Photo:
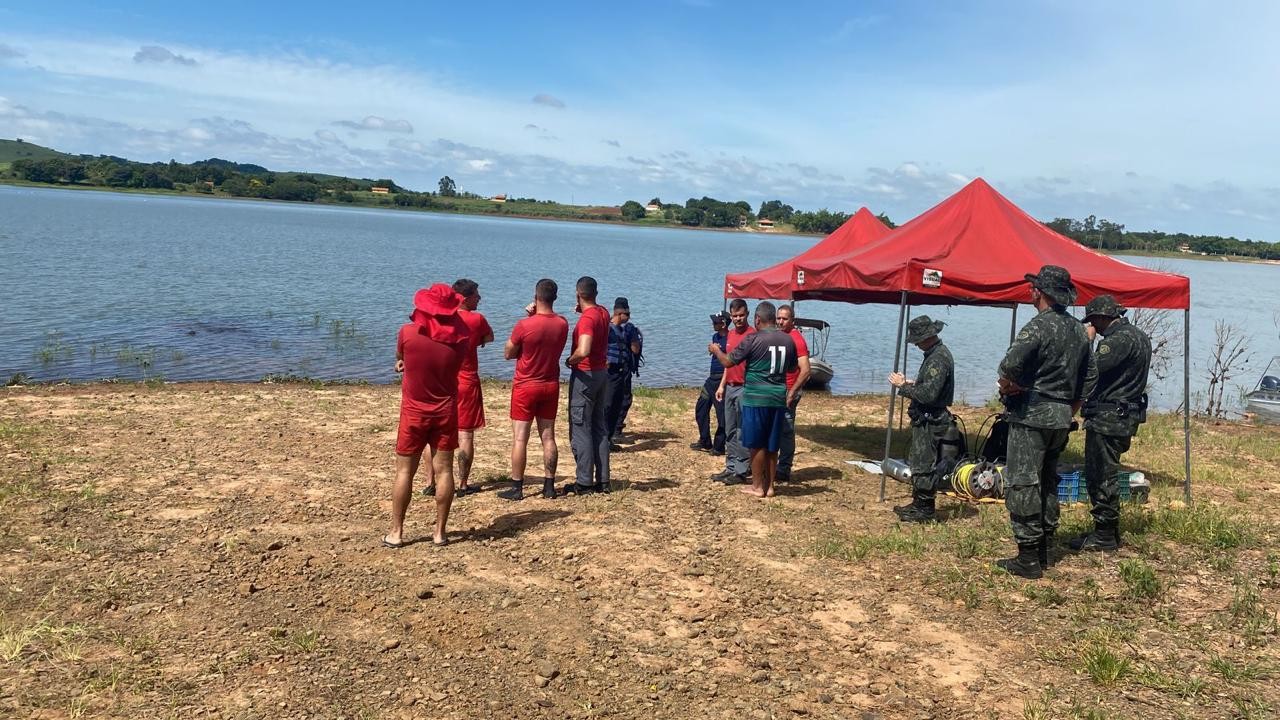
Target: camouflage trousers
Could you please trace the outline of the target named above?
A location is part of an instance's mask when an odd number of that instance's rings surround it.
[[[1086,428],[1085,439],[1085,474],[1095,525],[1099,527],[1112,527],[1118,523],[1120,510],[1119,485],[1117,477],[1121,455],[1129,449],[1131,440],[1129,436],[1110,435]]]
[[[913,497],[922,500],[931,500],[935,498],[944,459],[952,459],[959,454],[959,447],[954,444],[944,445],[944,441],[958,441],[958,430],[953,419],[941,422],[924,422],[913,424],[908,455],[908,460],[912,473]]]
[[[1069,430],[1030,427],[1019,423],[1010,423],[1005,477],[1005,503],[1009,512],[1014,539],[1020,545],[1037,545],[1045,533],[1056,533],[1059,516],[1057,462],[1069,439]]]

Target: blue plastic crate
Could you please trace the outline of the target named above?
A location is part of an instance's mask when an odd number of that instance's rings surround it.
[[[1060,503],[1071,503],[1088,501],[1087,487],[1084,481],[1082,472],[1075,471],[1068,473],[1059,473],[1058,498]]]
[[[1087,482],[1082,470],[1068,473],[1059,473],[1058,498],[1060,503],[1089,502]],[[1131,497],[1130,477],[1131,473],[1127,471],[1122,471],[1117,474],[1120,501],[1128,501]]]

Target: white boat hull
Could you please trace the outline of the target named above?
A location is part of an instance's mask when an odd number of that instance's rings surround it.
[[[831,365],[822,360],[810,357],[811,376],[806,384],[806,388],[825,388],[830,382],[834,375],[834,371]]]

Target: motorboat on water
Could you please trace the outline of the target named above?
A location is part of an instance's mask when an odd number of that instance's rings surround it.
[[[1253,390],[1245,395],[1246,411],[1253,414],[1259,419],[1266,423],[1280,424],[1280,356],[1276,356],[1269,362],[1258,383]]]
[[[809,380],[805,385],[806,389],[820,389],[828,386],[834,375],[834,369],[825,357],[830,331],[830,324],[823,320],[803,318],[796,318],[794,322],[795,326],[800,329],[804,335],[809,348],[809,355],[811,372]]]

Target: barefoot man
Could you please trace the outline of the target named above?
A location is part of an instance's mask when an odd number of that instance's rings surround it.
[[[398,334],[396,370],[403,373],[401,411],[396,447],[397,459],[392,498],[391,529],[382,541],[385,546],[395,548],[403,547],[403,523],[412,493],[412,483],[424,450],[431,448],[430,460],[436,483],[436,520],[433,540],[436,545],[447,544],[445,529],[453,497],[453,454],[458,445],[457,373],[465,355],[469,336],[466,325],[457,314],[459,298],[448,285],[436,284],[415,294],[411,322],[402,326]]]
[[[568,320],[554,312],[553,306],[558,294],[557,284],[552,280],[543,278],[535,285],[535,300],[525,309],[529,316],[517,322],[504,348],[504,356],[509,360],[517,360],[511,395],[510,412],[513,430],[511,457],[512,487],[497,493],[500,498],[517,502],[523,498],[523,487],[531,426],[535,420],[542,446],[544,471],[542,494],[544,498],[555,498],[554,484],[558,455],[554,428],[559,396],[560,358],[567,342]]]
[[[714,342],[708,344],[708,350],[718,358],[726,368],[745,362],[746,368],[742,402],[742,443],[750,452],[752,486],[740,488],[742,492],[758,497],[774,496],[774,484],[781,438],[785,422],[784,414],[794,401],[798,386],[788,389],[785,376],[798,367],[796,344],[791,337],[776,326],[776,306],[766,301],[758,304],[755,313],[755,332],[746,336],[728,355]]]
[[[493,332],[484,315],[476,311],[481,298],[476,281],[464,278],[454,282],[452,288],[462,299],[458,315],[467,325],[470,335],[466,354],[458,374],[458,412],[459,444],[457,452],[457,471],[456,494],[461,497],[479,491],[468,484],[474,457],[474,439],[475,431],[485,426],[483,398],[478,370],[478,359],[477,348],[493,341]]]

